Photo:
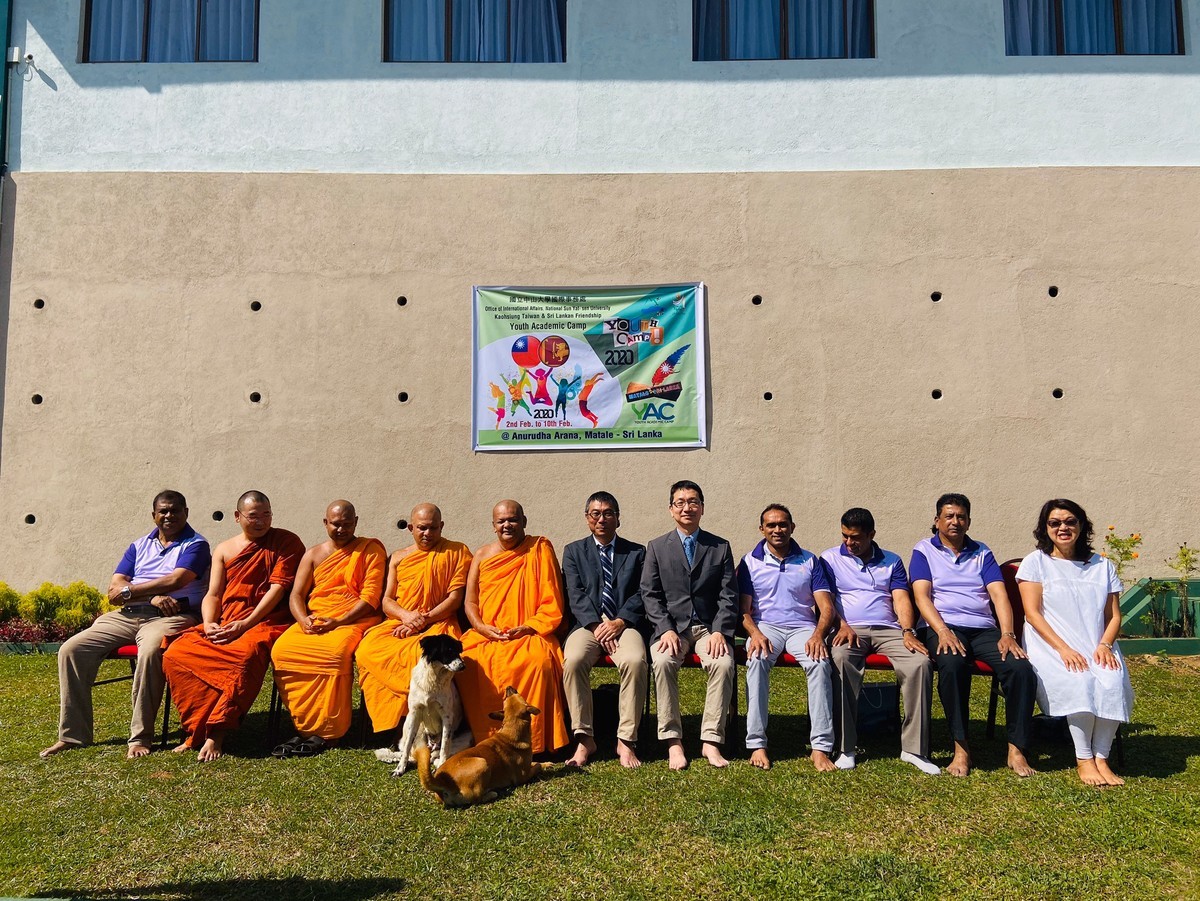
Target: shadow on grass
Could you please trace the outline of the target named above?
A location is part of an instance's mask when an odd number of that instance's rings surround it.
[[[108,900],[133,898],[156,899],[170,899],[174,901],[209,901],[214,898],[231,899],[254,899],[286,897],[291,901],[308,901],[318,899],[337,899],[341,901],[360,901],[404,893],[407,887],[405,880],[390,878],[327,879],[308,879],[301,877],[254,877],[242,879],[222,879],[207,881],[170,882],[154,885],[135,885],[80,892],[68,889],[57,889],[38,893],[32,897]]]

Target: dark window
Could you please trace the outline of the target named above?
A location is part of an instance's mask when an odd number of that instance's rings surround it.
[[[1005,0],[1005,28],[1006,54],[1010,56],[1074,55],[1183,54],[1182,0]]]
[[[556,63],[565,61],[566,0],[384,0],[384,60],[392,62],[517,62]]]
[[[694,60],[874,58],[874,0],[693,0]]]
[[[258,0],[86,0],[85,12],[84,62],[186,62],[253,61],[257,60]]]

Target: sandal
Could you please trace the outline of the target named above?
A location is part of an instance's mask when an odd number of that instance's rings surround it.
[[[301,736],[296,735],[278,745],[272,750],[271,755],[276,758],[283,759],[295,755],[302,744],[304,740]]]
[[[300,742],[296,747],[292,753],[296,756],[303,757],[314,756],[328,749],[331,745],[319,736],[314,735]]]

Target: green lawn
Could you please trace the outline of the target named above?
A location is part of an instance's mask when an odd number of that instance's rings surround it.
[[[1091,790],[1076,781],[1069,746],[1042,746],[1037,757],[1040,775],[1020,781],[1003,768],[1003,743],[983,737],[987,684],[977,679],[974,694],[976,771],[969,779],[929,778],[897,760],[897,736],[864,737],[866,757],[855,772],[817,775],[802,752],[803,674],[793,669],[776,673],[771,736],[778,765],[767,774],[749,767],[740,748],[733,767],[717,772],[700,761],[683,774],[671,774],[656,750],[644,768],[629,774],[607,757],[580,774],[562,773],[481,808],[444,812],[410,774],[395,781],[367,750],[347,748],[306,760],[275,761],[264,754],[266,691],[241,732],[227,742],[228,757],[210,765],[160,752],[134,762],[124,760],[128,682],[97,688],[97,746],[41,762],[35,753],[54,739],[58,707],[54,657],[0,656],[0,895],[110,898],[455,898],[931,898],[952,895],[986,898],[1200,897],[1200,673],[1187,661],[1134,663],[1135,722],[1125,730],[1125,789]],[[684,673],[684,709],[699,713],[702,683],[697,672]],[[944,765],[950,743],[935,699],[934,755]],[[684,725],[694,737],[698,718],[691,716]]]

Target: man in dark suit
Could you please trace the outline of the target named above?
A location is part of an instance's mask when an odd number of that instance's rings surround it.
[[[596,750],[593,727],[593,707],[590,680],[591,669],[603,654],[610,656],[620,672],[617,755],[624,768],[635,768],[642,765],[634,749],[647,689],[648,671],[645,643],[640,632],[645,613],[639,589],[646,549],[617,535],[620,508],[614,496],[602,490],[590,496],[585,505],[585,517],[591,536],[566,545],[562,564],[572,628],[564,646],[564,684],[573,730],[579,744],[568,765],[582,766]]]
[[[702,754],[713,767],[729,766],[720,749],[725,739],[726,717],[735,686],[736,670],[732,644],[738,612],[738,591],[732,552],[728,541],[699,529],[705,505],[701,487],[692,481],[678,481],[671,487],[669,510],[677,528],[648,543],[640,590],[652,628],[651,655],[654,668],[660,739],[667,742],[670,769],[679,771],[689,764],[682,748],[678,692],[678,671],[687,654],[695,650],[708,678],[704,713],[701,725]]]

